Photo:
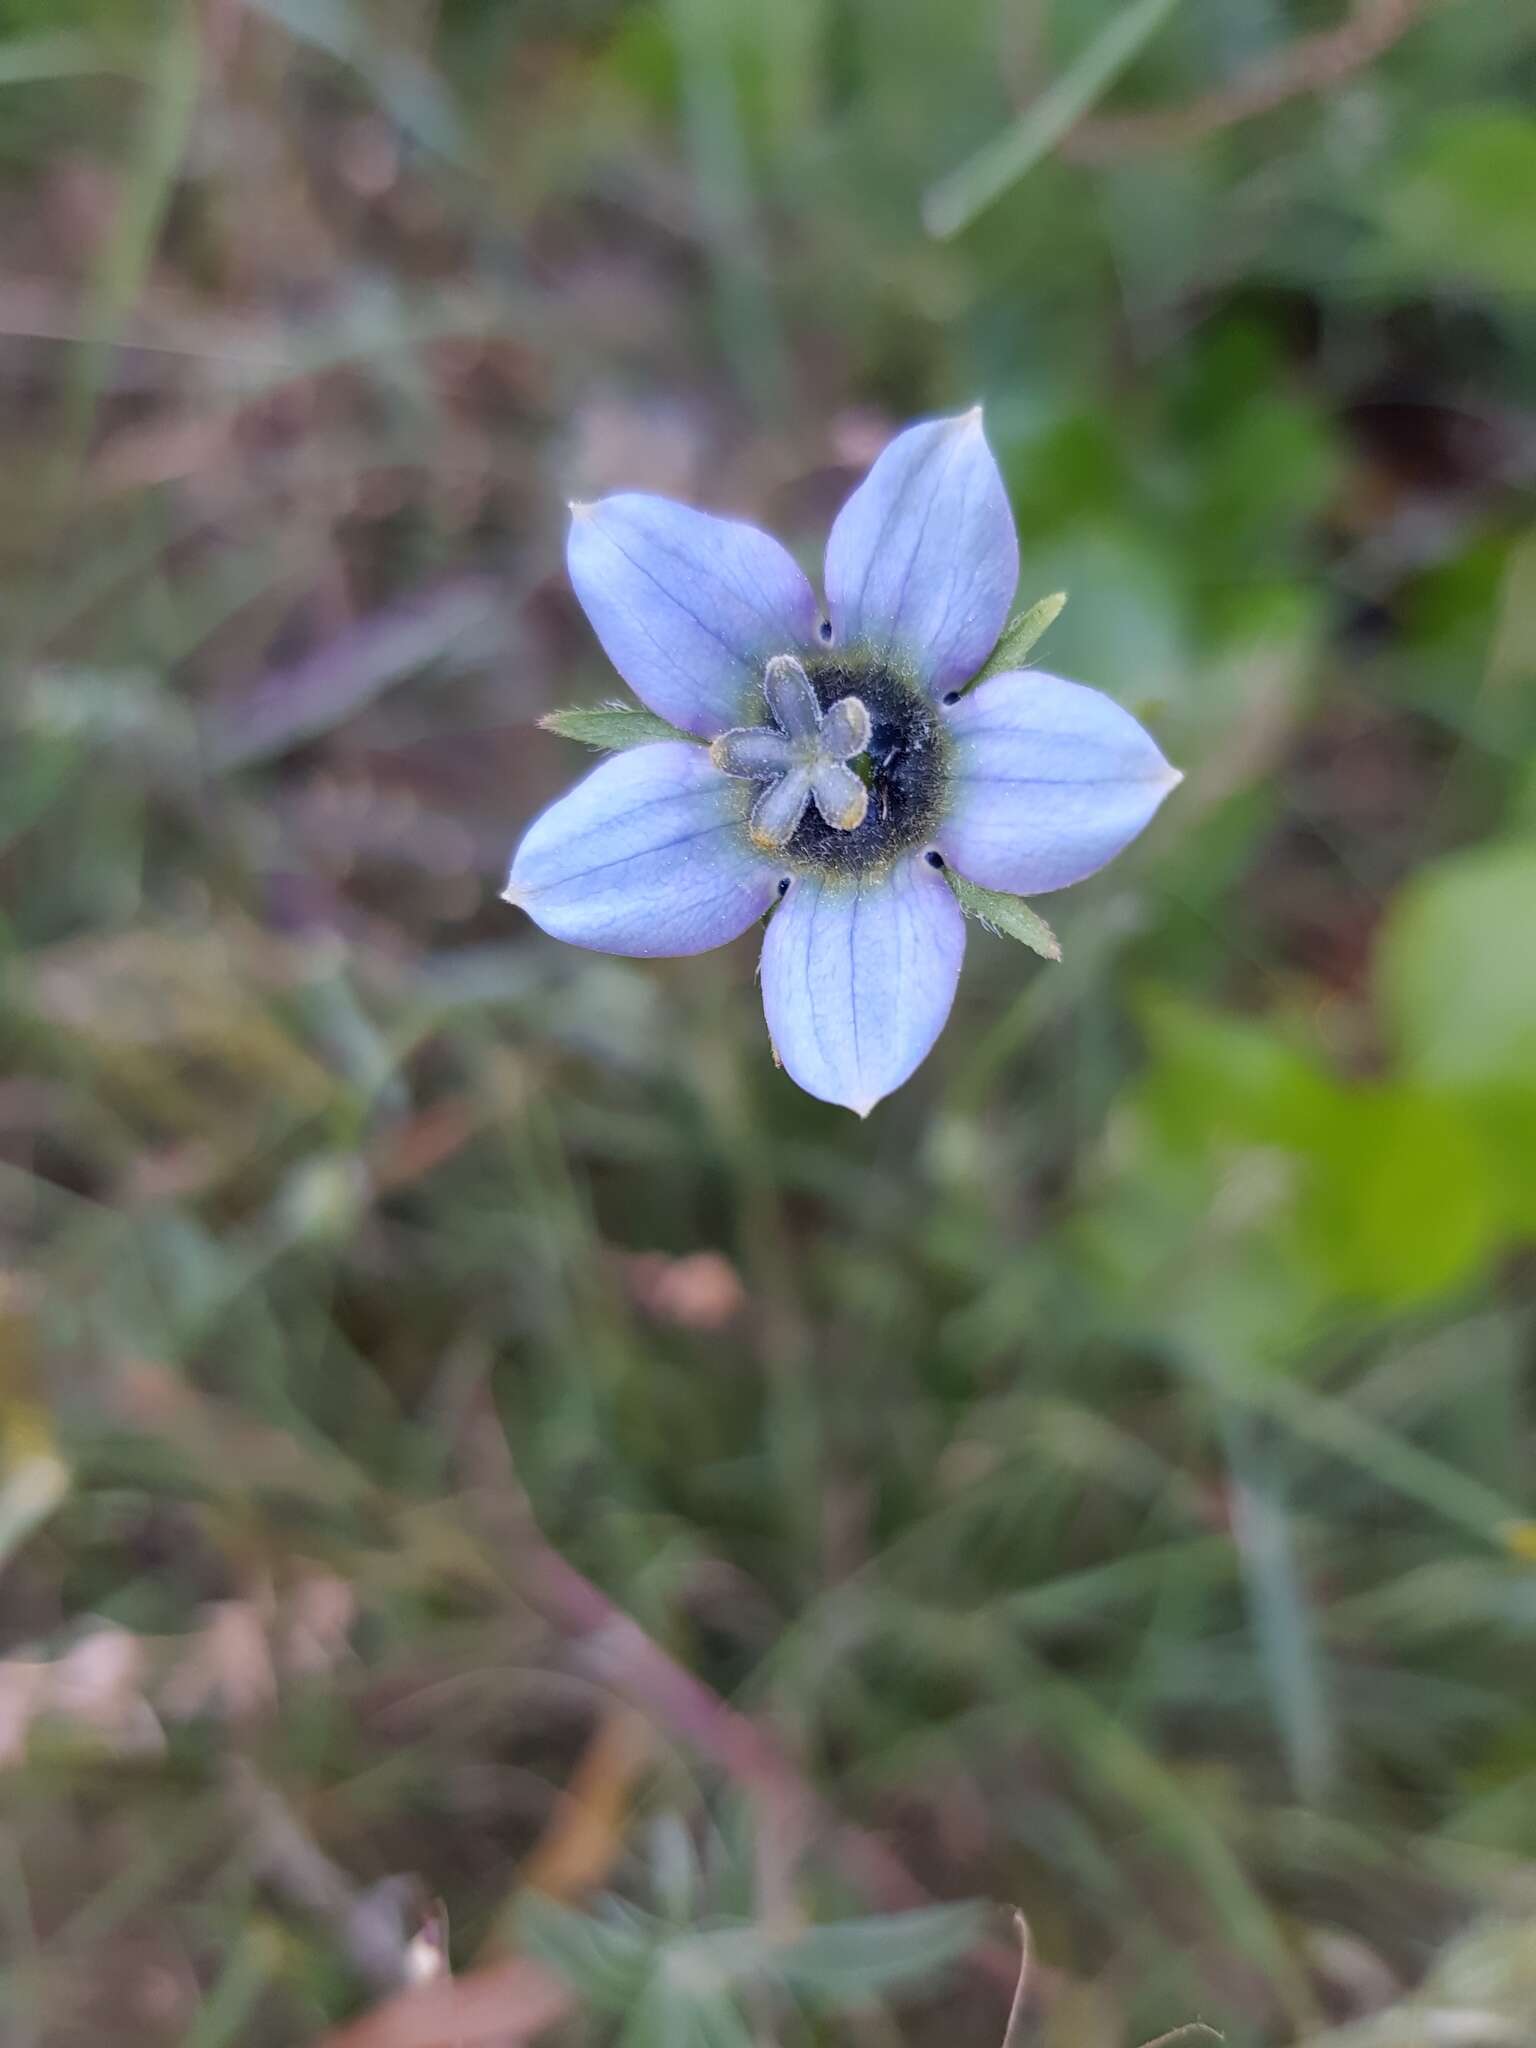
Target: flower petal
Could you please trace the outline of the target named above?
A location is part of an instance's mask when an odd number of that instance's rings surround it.
[[[814,642],[818,617],[817,601],[803,573],[776,540],[752,527],[644,494],[621,494],[574,508],[566,555],[573,586],[609,658],[646,706],[682,729],[709,738],[729,727],[752,722],[764,663],[770,656]]]
[[[781,850],[793,836],[803,816],[811,794],[811,770],[803,764],[791,767],[780,779],[764,789],[753,806],[750,822],[750,836],[756,847],[766,850]]]
[[[983,434],[979,407],[962,417],[927,422],[906,430],[888,446],[836,518],[826,554],[826,586],[836,642],[842,646],[865,645],[878,655],[893,654],[911,664],[936,696],[974,676],[998,640],[1017,586],[1018,550],[1007,493]]]
[[[795,879],[768,928],[761,971],[766,1018],[777,1055],[790,1075],[808,1093],[866,1115],[876,1102],[907,1079],[935,1042],[952,1006],[964,948],[964,917],[944,877],[915,855],[881,874],[850,880],[805,875]]]
[[[650,956],[694,954],[725,943],[746,929],[774,901],[780,870],[752,847],[745,828],[751,789],[720,774],[704,749],[685,742],[660,742],[612,756],[533,822],[517,852],[505,895],[549,934],[570,943],[619,954]]]
[[[957,872],[978,885],[1026,895],[1067,887],[1106,864],[1143,829],[1180,778],[1147,732],[1128,712],[1097,691],[1034,670],[1002,673],[981,683],[946,715],[953,742],[950,803],[934,841]]]

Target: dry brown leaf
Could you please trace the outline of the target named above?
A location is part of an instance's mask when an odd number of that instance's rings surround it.
[[[0,1660],[0,1769],[17,1766],[25,1761],[27,1741],[32,1724],[41,1711],[40,1701],[51,1676],[51,1665],[7,1657]]]
[[[203,1609],[204,1621],[163,1686],[160,1698],[164,1710],[175,1718],[190,1718],[204,1711],[216,1711],[235,1721],[256,1717],[276,1701],[277,1681],[269,1635],[270,1616],[255,1602],[233,1599],[209,1604]]]
[[[361,2019],[327,2035],[319,2048],[505,2048],[532,2041],[570,2011],[573,1995],[542,1967],[522,1957],[403,1992]]]
[[[332,1671],[351,1655],[350,1636],[358,1611],[357,1591],[349,1582],[333,1573],[313,1572],[303,1577],[281,1602],[278,1661],[283,1670],[298,1675],[322,1675]]]
[[[267,1589],[254,1597],[211,1603],[201,1610],[201,1626],[186,1636],[150,1637],[108,1624],[93,1627],[52,1657],[0,1658],[0,1769],[22,1765],[33,1725],[46,1720],[92,1738],[114,1755],[156,1755],[165,1747],[161,1719],[182,1720],[209,1712],[234,1722],[255,1718],[275,1705],[282,1676],[323,1676],[350,1654],[350,1631],[357,1613],[354,1589],[331,1574],[314,1571],[277,1598]]]
[[[746,1305],[746,1291],[734,1265],[719,1252],[705,1251],[674,1258],[657,1252],[632,1255],[624,1262],[630,1290],[639,1308],[657,1320],[704,1332],[719,1330],[735,1318]]]
[[[594,1887],[608,1875],[622,1847],[631,1789],[654,1752],[655,1740],[651,1725],[641,1714],[620,1708],[600,1725],[577,1766],[545,1832],[525,1862],[521,1874],[523,1884],[555,1898],[568,1899]]]
[[[192,414],[168,419],[158,416],[149,423],[121,429],[105,443],[91,466],[92,487],[103,496],[138,490],[183,477],[228,457],[234,422],[229,412],[214,414]]]
[[[157,1755],[164,1747],[163,1732],[147,1694],[149,1656],[145,1641],[119,1626],[105,1625],[92,1629],[54,1660],[0,1659],[0,1768],[24,1764],[30,1732],[38,1722],[51,1721],[90,1737],[113,1755]]]
[[[454,1097],[437,1103],[390,1129],[372,1149],[370,1156],[370,1173],[375,1189],[389,1192],[416,1182],[455,1155],[475,1135],[482,1119],[474,1104]]]
[[[211,1484],[223,1480],[241,1492],[268,1487],[314,1501],[355,1500],[368,1489],[362,1475],[340,1455],[249,1415],[231,1402],[198,1390],[177,1372],[154,1360],[125,1356],[115,1362],[110,1398],[113,1410],[128,1426],[168,1442]]]
[[[332,1098],[337,1083],[321,1062],[283,1023],[273,999],[301,982],[306,968],[297,950],[239,919],[193,930],[133,930],[64,941],[34,956],[28,995],[35,1018],[89,1047],[103,1083],[183,1116],[197,1111],[205,1096],[177,1080],[168,1052],[210,1067],[227,1087],[232,1081],[303,1104],[320,1105]],[[201,1134],[194,1114],[189,1135]]]

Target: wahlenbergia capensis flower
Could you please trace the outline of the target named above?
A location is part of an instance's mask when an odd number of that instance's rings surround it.
[[[1019,558],[1010,507],[977,411],[909,427],[886,448],[834,521],[825,560],[826,611],[789,553],[762,531],[652,496],[624,493],[573,508],[567,559],[573,586],[609,658],[649,710],[686,735],[615,753],[533,823],[516,854],[506,895],[552,936],[584,947],[633,956],[691,955],[729,942],[771,909],[760,969],[773,1049],[792,1078],[810,1094],[864,1113],[911,1074],[933,1045],[952,1006],[964,948],[964,914],[945,869],[982,888],[1025,896],[1066,887],[1099,869],[1143,829],[1178,778],[1141,724],[1101,693],[1032,669],[993,673],[966,691],[999,642],[1015,593]]]

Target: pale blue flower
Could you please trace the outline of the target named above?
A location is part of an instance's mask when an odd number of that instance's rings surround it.
[[[761,531],[653,497],[623,493],[574,510],[567,555],[573,585],[610,659],[649,709],[697,740],[656,741],[612,756],[534,822],[517,852],[506,894],[550,934],[575,944],[638,957],[698,953],[732,940],[772,908],[760,970],[768,1027],[779,1060],[804,1090],[862,1113],[909,1076],[931,1048],[951,1009],[964,947],[964,917],[944,868],[984,888],[1031,896],[1082,880],[1140,833],[1178,778],[1138,721],[1100,693],[1031,669],[994,674],[962,694],[997,645],[1015,594],[1019,556],[1008,501],[977,412],[909,427],[888,446],[835,520],[826,555],[826,613],[791,556]]]

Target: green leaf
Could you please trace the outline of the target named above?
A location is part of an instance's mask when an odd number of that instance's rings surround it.
[[[623,1925],[616,1919],[602,1919],[576,1912],[537,1892],[528,1892],[516,1909],[516,1930],[524,1950],[555,1973],[598,2010],[621,2013],[631,2005],[652,1968],[659,1950],[642,1925]]]
[[[1536,902],[1536,845],[1518,843],[1463,852],[1436,863],[1404,888],[1393,903],[1376,953],[1375,978],[1386,1021],[1409,1074],[1438,1088],[1471,1089],[1499,1086],[1530,1089],[1536,1076],[1536,948],[1530,941],[1532,907]]]
[[[1016,615],[1005,628],[996,646],[977,676],[978,681],[992,675],[1022,667],[1026,657],[1064,609],[1068,599],[1066,592],[1057,592],[1040,600],[1023,612]]]
[[[1137,1010],[1154,1058],[1143,1084],[1142,1097],[1167,1139],[1179,1148],[1237,1143],[1300,1152],[1320,1142],[1339,1113],[1343,1092],[1317,1061],[1288,1042],[1272,1024],[1191,1003],[1167,991],[1149,991],[1140,998]]]
[[[1392,904],[1376,949],[1376,996],[1405,1074],[1456,1106],[1481,1149],[1491,1198],[1506,1230],[1525,1233],[1536,1227],[1536,950],[1525,940],[1536,890],[1536,846],[1521,842],[1472,850],[1438,861],[1405,886]]]
[[[1272,1249],[1285,1237],[1282,1215],[1293,1216],[1305,1268],[1332,1292],[1395,1306],[1431,1299],[1466,1283],[1493,1248],[1500,1228],[1496,1169],[1461,1106],[1410,1084],[1345,1085],[1268,1023],[1209,1010],[1162,993],[1143,997],[1138,1007],[1153,1056],[1140,1096],[1166,1142],[1184,1154],[1221,1162],[1260,1150],[1293,1161],[1292,1172],[1274,1183],[1274,1208],[1266,1227]]]
[[[615,702],[591,708],[572,708],[548,713],[538,721],[543,729],[601,750],[616,751],[664,740],[682,740],[699,745],[697,739],[641,707]]]
[[[726,1983],[706,1976],[692,1980],[687,1954],[680,1948],[663,1954],[658,1965],[629,2010],[619,2048],[752,2048],[753,2035]]]
[[[122,67],[105,48],[77,32],[65,31],[7,39],[0,47],[0,85],[29,84],[37,81],[110,73]]]
[[[931,1907],[813,1928],[797,1939],[776,1958],[777,1975],[804,1998],[833,2009],[861,2004],[896,1985],[927,1977],[966,1952],[981,1933],[981,1910],[971,1903]]]
[[[1320,1270],[1347,1294],[1397,1307],[1431,1300],[1469,1282],[1496,1246],[1499,1222],[1488,1163],[1465,1119],[1445,1100],[1409,1089],[1385,1086],[1355,1089],[1340,1097],[1333,1118],[1312,1152],[1300,1217],[1305,1244]]]
[[[1536,1079],[1528,1087],[1497,1086],[1458,1096],[1469,1126],[1481,1142],[1492,1196],[1507,1230],[1519,1236],[1536,1237]]]
[[[1394,269],[1447,290],[1456,282],[1523,297],[1536,291],[1536,238],[1531,235],[1530,195],[1536,187],[1536,119],[1514,109],[1480,108],[1441,117],[1385,196],[1381,211]]]
[[[1061,958],[1060,944],[1050,926],[1021,897],[984,888],[965,880],[950,870],[946,870],[946,877],[964,912],[998,934],[1010,937],[1024,944],[1046,959],[1057,960]]]

